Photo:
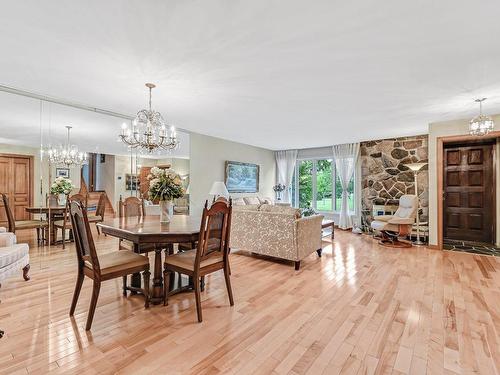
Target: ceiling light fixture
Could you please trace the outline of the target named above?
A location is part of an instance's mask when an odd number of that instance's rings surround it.
[[[166,122],[163,117],[159,112],[152,110],[151,103],[151,95],[152,89],[156,87],[153,83],[146,83],[145,85],[149,90],[149,109],[143,109],[139,111],[132,123],[132,129],[129,129],[125,122],[122,126],[122,132],[120,135],[121,140],[127,145],[132,148],[137,148],[151,152],[162,149],[166,150],[170,150],[178,148],[179,142],[176,136],[176,132],[173,126],[168,130]]]
[[[488,98],[483,98],[479,99],[475,99],[475,102],[479,103],[480,108],[480,112],[478,116],[474,117],[470,122],[469,127],[469,134],[477,136],[483,136],[487,134],[494,129],[494,122],[491,117],[482,114],[482,103]]]
[[[83,165],[87,163],[87,153],[81,152],[78,149],[76,145],[72,145],[70,141],[70,130],[73,128],[70,126],[66,126],[67,132],[67,143],[59,145],[59,147],[50,147],[48,151],[48,156],[50,163],[57,166],[66,167],[72,167],[79,166]]]

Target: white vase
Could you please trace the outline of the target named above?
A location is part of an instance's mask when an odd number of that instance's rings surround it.
[[[58,203],[61,207],[62,206],[66,205],[66,201],[67,197],[66,194],[62,193],[58,195]]]
[[[160,222],[167,223],[171,221],[171,218],[173,214],[173,203],[170,199],[166,201],[163,200],[159,202],[160,208]]]

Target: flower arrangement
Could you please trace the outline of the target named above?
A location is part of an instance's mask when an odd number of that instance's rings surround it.
[[[71,190],[75,188],[70,179],[63,177],[57,177],[52,184],[50,190],[51,194],[66,194],[64,195],[70,194]]]
[[[162,169],[154,166],[147,177],[149,181],[149,188],[148,192],[150,201],[169,201],[176,198],[181,198],[184,194],[184,190],[182,186],[182,181],[179,175],[174,171],[170,169]]]

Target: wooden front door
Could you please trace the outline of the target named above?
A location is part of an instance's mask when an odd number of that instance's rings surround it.
[[[16,220],[29,220],[30,216],[24,209],[32,204],[32,177],[33,159],[29,156],[23,156],[2,154],[0,157],[0,192],[7,194],[12,212]],[[3,202],[0,202],[0,226],[6,226],[7,220],[5,210],[3,206]]]
[[[474,241],[493,243],[495,226],[495,206],[494,193],[495,195],[493,160],[493,144],[482,144],[474,145],[467,145],[449,146],[444,149],[444,162],[443,201],[444,213],[443,218],[444,238],[457,240]]]

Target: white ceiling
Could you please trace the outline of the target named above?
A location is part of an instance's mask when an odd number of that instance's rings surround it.
[[[490,113],[500,112],[499,0],[467,1],[445,0],[404,1],[396,0],[351,2],[347,1],[193,0],[163,1],[52,1],[3,1],[0,17],[0,83],[131,115],[146,104],[145,81],[158,84],[152,103],[175,125],[188,130],[273,149],[317,147],[346,142],[425,133],[429,122],[474,116],[477,110],[472,100],[479,96],[490,97],[484,109]],[[102,148],[113,142],[121,121],[116,119],[88,120],[89,113],[74,110],[69,120],[84,127],[87,140]],[[10,119],[1,114],[2,137],[10,139],[17,128],[17,119],[27,107],[7,100]],[[2,94],[1,113],[6,108]]]

